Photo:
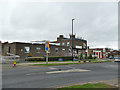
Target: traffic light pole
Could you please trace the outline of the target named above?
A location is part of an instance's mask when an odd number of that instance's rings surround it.
[[[48,64],[48,59],[49,47],[49,43],[50,42],[46,41],[45,46],[45,50],[47,55],[46,58],[46,64]]]
[[[48,51],[46,51],[47,55],[46,60],[46,64],[48,64]]]

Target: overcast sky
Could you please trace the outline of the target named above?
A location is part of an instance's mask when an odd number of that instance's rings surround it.
[[[2,32],[2,37],[0,37],[1,42],[2,41],[19,41],[24,42],[22,41],[43,40],[56,40],[59,35],[62,34],[66,36],[64,37],[68,37],[71,32],[72,20],[70,19],[74,18],[75,19],[74,24],[74,32],[77,38],[77,36],[82,37],[88,41],[88,45],[91,47],[111,47],[115,49],[117,49],[118,45],[118,3],[108,2],[83,2],[55,2],[44,2],[46,3],[38,2],[16,2],[18,3],[12,2],[8,2],[10,3],[0,3],[0,29]]]

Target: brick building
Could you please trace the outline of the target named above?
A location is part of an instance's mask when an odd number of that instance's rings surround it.
[[[52,43],[60,43],[60,46],[65,46],[69,47],[69,51],[70,50],[72,49],[72,38],[73,40],[73,48],[74,55],[78,55],[79,53],[83,53],[83,55],[84,55],[87,49],[87,40],[76,38],[74,34],[73,36],[71,35],[70,34],[70,38],[66,38],[62,35],[59,35],[59,37],[57,37],[57,41],[53,41]]]
[[[10,43],[8,42],[4,42],[6,43],[2,43],[2,54],[5,55],[11,54],[18,55],[22,58],[26,58],[25,57],[29,55],[27,54],[31,54],[31,56],[36,57],[41,57],[45,55],[46,55],[45,48],[45,42],[36,43],[30,42],[31,43],[17,42]],[[70,38],[66,38],[62,35],[60,35],[57,39],[57,41],[54,41],[50,42],[49,47],[50,47],[50,51],[49,56],[71,56],[72,54],[71,50],[72,42],[72,37],[70,34]],[[73,35],[73,51],[74,49],[73,55],[75,56],[82,52],[82,53],[86,53],[85,52],[87,48],[87,41],[82,39],[75,38],[75,35]]]
[[[92,54],[93,58],[95,56],[98,58],[107,58],[111,56],[113,57],[118,55],[119,53],[119,51],[118,50],[114,50],[110,48],[91,48],[91,50],[88,46],[88,55]]]
[[[0,40],[0,55],[2,55],[2,42]]]
[[[18,55],[22,58],[25,58],[30,52],[31,56],[35,57],[39,57],[45,55],[46,55],[45,50],[45,44],[36,44],[38,43],[34,44],[36,43],[32,44],[34,43],[28,43],[18,42],[14,42],[12,43],[8,43],[4,44],[3,52],[4,50],[3,55],[7,55],[9,53],[16,55]],[[49,55],[52,56],[60,56],[58,55],[65,56],[69,56],[69,48],[64,46],[51,45],[50,43],[50,51]]]

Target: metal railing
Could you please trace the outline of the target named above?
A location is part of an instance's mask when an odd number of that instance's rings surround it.
[[[6,54],[10,56],[0,56],[0,63],[13,63],[15,60],[15,62],[19,62],[20,60],[20,56],[9,53]]]

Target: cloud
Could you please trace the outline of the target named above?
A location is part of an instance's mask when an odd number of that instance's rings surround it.
[[[1,10],[2,15],[0,15],[0,19],[2,27],[0,27],[2,31],[2,40],[5,41],[5,40],[12,41],[22,41],[41,40],[56,40],[56,38],[59,34],[63,34],[67,36],[71,33],[71,23],[72,25],[71,19],[75,17],[74,26],[74,34],[75,32],[77,36],[84,37],[87,41],[88,39],[88,45],[93,46],[105,46],[110,45],[116,47],[118,46],[113,43],[117,43],[118,33],[117,35],[118,31],[117,26],[118,26],[117,19],[118,21],[117,14],[118,16],[117,7],[117,3],[103,2],[105,3],[85,2],[87,3],[80,2],[62,3],[52,3],[28,2],[20,2],[18,3],[5,3],[1,4],[2,12]],[[92,42],[96,42],[96,44],[94,43]]]

